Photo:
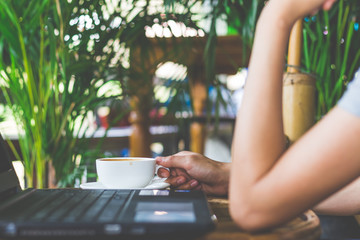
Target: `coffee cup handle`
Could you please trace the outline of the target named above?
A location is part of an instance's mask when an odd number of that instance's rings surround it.
[[[163,168],[168,170],[170,173],[170,169],[166,167],[156,164],[155,171],[156,177],[157,175],[157,173],[159,168]]]

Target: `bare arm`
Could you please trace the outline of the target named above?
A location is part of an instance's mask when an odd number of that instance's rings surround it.
[[[352,182],[348,185],[332,195],[330,197],[316,205],[313,209],[316,213],[328,215],[339,215],[337,216],[346,215],[355,215],[360,213],[360,198],[359,200],[360,192],[360,178],[358,178]]]
[[[292,24],[300,17],[321,7],[326,9],[330,7],[331,0],[271,0],[265,8],[258,22],[253,50],[250,63],[248,79],[245,89],[243,103],[237,118],[232,156],[233,162],[230,177],[230,187],[229,191],[230,205],[230,212],[234,220],[243,228],[249,230],[255,230],[275,226],[295,216],[316,204],[349,183],[359,175],[360,169],[360,143],[357,138],[360,134],[360,119],[336,107],[319,123],[284,153],[285,142],[282,124],[282,80],[285,51]]]

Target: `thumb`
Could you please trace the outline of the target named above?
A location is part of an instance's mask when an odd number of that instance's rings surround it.
[[[172,155],[173,156],[161,157],[156,157],[156,163],[164,167],[171,168],[181,168],[185,169],[185,158],[180,156]]]

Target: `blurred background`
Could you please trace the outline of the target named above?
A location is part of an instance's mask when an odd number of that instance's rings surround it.
[[[240,105],[247,74],[247,66],[253,40],[256,21],[267,1],[235,0],[216,1],[212,0],[187,1],[159,0],[81,0],[77,1],[43,0],[2,0],[0,4],[0,80],[1,86],[0,103],[0,132],[6,139],[16,168],[24,187],[61,187],[76,186],[85,181],[96,181],[94,159],[105,156],[149,156],[168,155],[184,150],[199,152],[215,160],[231,162],[230,152],[236,112]],[[316,79],[315,123],[335,105],[360,65],[359,5],[353,0],[339,0],[330,12],[320,12],[314,16],[308,16],[303,19],[302,33],[301,64],[294,67]]]

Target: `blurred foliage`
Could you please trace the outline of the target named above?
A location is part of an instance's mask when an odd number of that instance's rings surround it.
[[[303,37],[304,37],[303,60],[302,64],[305,71],[315,75],[316,79],[316,86],[318,91],[317,118],[319,119],[331,109],[337,102],[343,93],[347,84],[353,77],[355,72],[360,65],[360,33],[359,28],[360,6],[357,0],[339,0],[329,12],[320,12],[314,16],[306,17],[304,21]]]
[[[92,155],[92,151],[88,149],[88,138],[85,133],[91,123],[86,122],[87,114],[105,101],[116,96],[103,94],[99,94],[100,90],[105,83],[105,73],[112,55],[99,50],[107,45],[112,33],[104,34],[96,42],[94,51],[84,47],[85,43],[91,42],[94,36],[87,29],[83,28],[80,43],[76,39],[76,34],[69,23],[74,22],[77,17],[72,11],[81,10],[78,2],[69,3],[64,1],[22,1],[0,1],[0,8],[0,71],[3,82],[1,86],[7,104],[11,109],[17,125],[19,134],[20,154],[9,142],[16,157],[23,160],[27,178],[28,186],[41,187],[46,186],[46,173],[47,163],[51,163],[55,167],[57,181],[59,182],[75,169],[79,160],[86,159],[87,155]],[[81,32],[81,24],[77,24],[77,30]]]

